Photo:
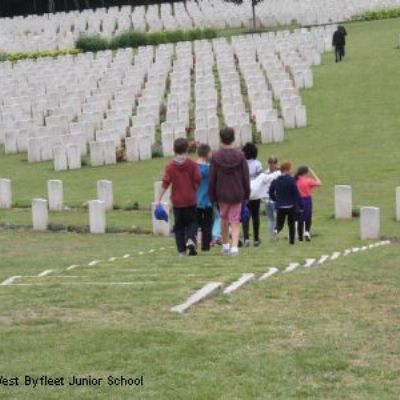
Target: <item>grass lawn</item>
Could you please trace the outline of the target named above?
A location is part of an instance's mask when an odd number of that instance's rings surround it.
[[[182,316],[171,314],[169,309],[211,280],[229,283],[245,272],[263,273],[272,265],[282,269],[290,263],[359,245],[358,221],[336,221],[332,218],[334,184],[353,185],[355,206],[372,205],[381,207],[383,235],[399,236],[399,223],[394,222],[394,188],[400,186],[399,169],[400,157],[398,131],[400,116],[398,112],[400,52],[396,47],[400,20],[383,21],[348,25],[348,54],[344,63],[335,65],[332,54],[325,55],[322,65],[314,70],[315,87],[302,93],[308,111],[309,128],[289,131],[283,145],[260,146],[261,160],[274,153],[297,164],[311,164],[325,184],[316,194],[315,237],[313,243],[289,248],[283,236],[276,245],[269,244],[265,237],[261,248],[243,251],[240,257],[227,260],[219,256],[216,248],[211,254],[189,259],[176,258],[172,239],[130,234],[109,234],[101,236],[71,233],[34,234],[28,230],[20,232],[0,230],[0,282],[14,275],[23,276],[15,282],[32,286],[0,286],[0,376],[30,376],[144,376],[144,387],[62,387],[56,388],[0,387],[0,398],[11,399],[230,399],[400,399],[400,299],[399,246],[395,244],[342,258],[317,269],[300,269],[290,274],[278,274],[266,282],[254,282],[231,296],[216,295]],[[30,210],[25,208],[34,197],[45,197],[47,179],[63,179],[66,203],[75,208],[96,196],[96,179],[113,180],[115,203],[124,208],[137,201],[142,209],[148,208],[153,196],[153,181],[160,179],[164,159],[104,168],[87,168],[55,174],[50,163],[28,165],[22,156],[5,156],[0,148],[0,176],[12,179],[16,209],[0,212],[0,223],[30,225]],[[150,227],[149,211],[116,210],[107,215],[112,228]],[[51,223],[87,225],[87,213],[81,209],[50,215]],[[44,278],[36,276],[48,268],[53,272]],[[92,259],[101,261],[97,266],[87,266]],[[72,264],[81,265],[76,269],[66,270]]]

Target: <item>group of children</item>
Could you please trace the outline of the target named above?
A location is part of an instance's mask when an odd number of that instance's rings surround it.
[[[220,131],[221,148],[212,154],[209,145],[201,144],[197,147],[198,161],[193,161],[188,155],[188,140],[181,138],[174,141],[174,158],[165,168],[159,199],[159,203],[170,186],[175,223],[174,232],[179,256],[197,256],[197,242],[199,231],[201,235],[201,251],[209,251],[215,240],[220,240],[222,247],[222,254],[228,256],[238,256],[240,245],[250,247],[250,219],[252,220],[254,244],[255,248],[261,244],[260,235],[260,214],[261,204],[265,204],[268,223],[268,230],[271,240],[275,240],[284,227],[286,218],[289,229],[289,242],[294,245],[296,237],[296,223],[299,241],[311,241],[312,205],[311,191],[322,184],[310,167],[300,167],[293,178],[291,162],[285,161],[279,166],[277,157],[269,157],[268,168],[265,172],[262,165],[257,159],[259,149],[252,143],[247,143],[241,151],[234,148],[235,136],[233,128],[225,128]],[[240,240],[240,230],[243,225],[243,241]]]

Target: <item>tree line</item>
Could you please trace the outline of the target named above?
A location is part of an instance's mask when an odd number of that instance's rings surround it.
[[[10,17],[20,15],[39,14],[88,9],[92,9],[102,7],[109,7],[127,5],[146,5],[178,1],[180,0],[159,0],[155,1],[149,0],[98,0],[0,0],[0,17]]]

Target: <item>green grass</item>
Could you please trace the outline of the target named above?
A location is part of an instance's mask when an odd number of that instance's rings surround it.
[[[283,269],[289,263],[359,245],[359,220],[337,221],[333,219],[333,187],[336,183],[353,185],[355,206],[372,205],[381,207],[383,235],[399,236],[399,223],[394,222],[394,188],[399,185],[398,106],[400,54],[397,48],[398,20],[349,24],[347,56],[343,64],[334,64],[332,54],[325,55],[322,66],[315,68],[315,88],[302,93],[311,125],[306,129],[289,131],[284,145],[260,146],[261,160],[274,153],[297,164],[311,164],[325,184],[316,194],[315,237],[313,243],[289,247],[283,237],[276,245],[268,244],[265,235],[265,220],[262,224],[264,243],[260,248],[243,251],[239,258],[227,260],[219,256],[217,250],[197,258],[181,259],[176,257],[172,239],[123,234],[94,235],[70,233],[43,233],[0,231],[0,282],[15,274],[24,276],[16,282],[42,285],[0,287],[0,324],[2,343],[0,350],[0,375],[71,376],[144,375],[144,388],[12,388],[0,387],[0,398],[77,399],[268,399],[397,400],[400,396],[400,368],[399,247],[395,244],[338,260],[318,269],[301,269],[291,274],[280,274],[265,283],[254,282],[230,297],[217,295],[182,316],[171,314],[168,308],[181,302],[195,290],[214,279],[229,283],[245,272],[264,273],[271,265]],[[15,210],[0,212],[0,223],[30,224],[30,211],[26,207],[34,197],[45,197],[47,179],[64,180],[66,204],[75,208],[96,197],[96,180],[109,178],[114,183],[115,203],[123,208],[137,201],[142,209],[148,209],[153,196],[153,182],[161,177],[165,159],[101,168],[86,167],[77,171],[54,173],[50,163],[28,165],[24,156],[6,156],[0,154],[0,175],[13,180]],[[115,210],[107,215],[110,226],[128,228],[132,226],[150,227],[150,212]],[[51,223],[87,225],[87,212],[80,208],[67,212],[50,214]],[[37,274],[48,268],[54,271],[49,277],[38,278]],[[136,282],[129,286],[106,286],[110,282]],[[103,261],[93,268],[86,265],[94,259]],[[70,264],[84,266],[67,272]],[[97,286],[84,285],[91,282],[105,283]],[[121,257],[113,262],[108,261],[110,257]],[[127,259],[120,258],[127,253],[132,255]]]

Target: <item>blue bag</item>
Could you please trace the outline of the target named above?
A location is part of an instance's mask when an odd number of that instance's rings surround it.
[[[166,211],[162,205],[160,204],[158,204],[155,209],[154,214],[155,218],[158,220],[168,222],[168,215]]]
[[[242,204],[241,211],[241,215],[240,217],[241,223],[245,223],[249,221],[250,219],[250,212],[248,207],[247,202],[243,202]]]

